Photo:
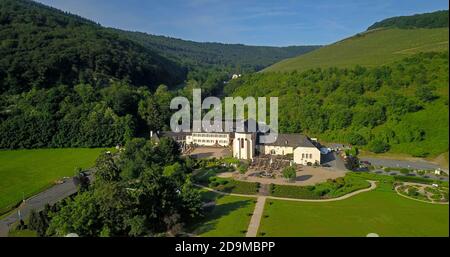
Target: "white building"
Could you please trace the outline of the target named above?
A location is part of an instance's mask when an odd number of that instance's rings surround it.
[[[303,135],[299,134],[279,134],[276,141],[274,143],[270,144],[259,145],[260,152],[267,155],[292,155],[294,163],[299,164],[305,164],[305,165],[309,163],[314,164],[314,163],[321,164],[321,152],[313,142],[307,137]]]
[[[259,133],[241,132],[211,132],[203,131],[201,132],[173,132],[151,133],[151,138],[159,140],[159,136],[166,136],[171,137],[176,141],[184,148],[190,145],[196,146],[215,147],[230,147],[232,150],[233,157],[246,160],[251,160],[257,155],[281,155],[285,156],[290,155],[294,163],[306,165],[309,164],[321,164],[321,154],[316,142],[301,134],[279,134],[275,142],[270,144],[260,144],[258,141]]]

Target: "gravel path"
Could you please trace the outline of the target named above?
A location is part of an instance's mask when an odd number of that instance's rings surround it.
[[[258,232],[261,219],[264,211],[264,207],[266,199],[284,200],[302,202],[326,202],[343,200],[364,192],[370,191],[376,188],[376,184],[375,181],[370,181],[370,187],[368,188],[359,190],[345,195],[337,198],[327,199],[320,199],[322,200],[314,199],[303,199],[289,198],[268,196],[252,195],[238,194],[222,192],[214,189],[197,184],[194,184],[195,186],[203,188],[209,191],[217,193],[223,195],[227,195],[244,197],[248,197],[257,198],[257,202],[251,219],[247,230],[246,237],[256,237]]]
[[[369,184],[370,182],[370,187],[352,192],[352,193],[347,194],[340,197],[328,199],[304,199],[292,198],[278,197],[270,196],[266,196],[264,197],[268,199],[281,200],[295,201],[302,202],[326,202],[343,200],[351,197],[355,195],[373,190],[377,187],[376,183],[377,182],[368,180]],[[262,196],[256,195],[250,195],[242,194],[228,193],[220,191],[207,187],[197,184],[193,184],[196,186],[207,190],[213,192],[224,195],[238,196],[243,197],[247,197],[258,198]]]
[[[257,202],[251,219],[247,230],[246,237],[256,237],[259,227],[261,219],[263,214],[266,198],[265,196],[261,196],[257,198]]]
[[[447,205],[450,203],[448,202],[434,202],[422,200],[407,196],[408,195],[401,194],[398,190],[399,187],[401,187],[401,185],[399,185],[395,187],[395,190],[397,194],[405,198],[417,201],[432,204],[436,204]],[[411,185],[421,185],[422,187],[422,184],[414,183],[406,183],[404,184]]]

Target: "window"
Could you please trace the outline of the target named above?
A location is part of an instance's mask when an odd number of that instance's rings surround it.
[[[312,154],[309,154],[309,158],[312,159]]]
[[[305,154],[303,152],[302,154],[302,159],[306,158],[305,157]]]

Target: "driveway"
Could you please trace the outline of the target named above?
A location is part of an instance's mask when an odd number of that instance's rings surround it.
[[[332,169],[339,171],[347,171],[347,169],[345,166],[344,160],[334,151],[333,152],[329,152],[329,153],[324,155],[323,153],[321,156],[321,164],[329,167]]]

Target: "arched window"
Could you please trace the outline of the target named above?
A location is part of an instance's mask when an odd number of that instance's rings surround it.
[[[310,157],[308,158],[312,159],[312,154],[309,154]]]

